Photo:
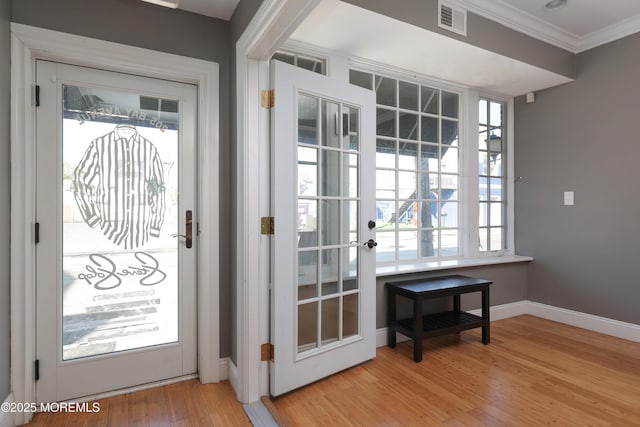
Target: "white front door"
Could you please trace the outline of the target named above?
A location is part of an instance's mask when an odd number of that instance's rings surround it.
[[[275,233],[272,239],[271,339],[274,346],[274,358],[271,364],[270,394],[279,395],[375,357],[375,229],[369,221],[375,220],[375,93],[367,90],[276,61],[272,61],[272,86],[275,91],[275,103],[271,117],[272,141],[272,213],[275,218]]]
[[[196,325],[196,152],[196,86],[37,60],[37,80],[40,104],[36,111],[37,135],[37,239],[37,329],[36,348],[39,377],[35,385],[38,402],[60,401],[191,374],[197,372]]]

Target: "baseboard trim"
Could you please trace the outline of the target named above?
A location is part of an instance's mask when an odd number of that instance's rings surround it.
[[[528,314],[593,331],[640,343],[640,325],[620,321],[566,309],[544,304],[529,301],[529,310]]]
[[[236,393],[237,396],[239,396],[238,391],[238,371],[237,367],[229,357],[227,365],[228,367],[228,379],[233,389]]]
[[[0,409],[0,427],[13,427],[17,424],[13,412],[6,412]],[[13,395],[10,393],[3,402],[2,406],[5,407],[14,403]]]
[[[605,334],[640,343],[640,325],[633,324],[593,315],[570,310],[526,300],[490,307],[490,319],[495,321],[526,314]],[[376,347],[387,346],[388,328],[381,328],[376,330]],[[397,342],[409,340],[403,335],[397,334]],[[470,314],[480,315],[482,310],[478,309],[469,311]]]
[[[219,377],[220,381],[224,381],[229,380],[229,364],[230,360],[227,356],[226,358],[223,358],[219,359]]]
[[[500,320],[525,314],[529,314],[530,308],[530,301],[523,300],[516,302],[493,306],[490,307],[490,320],[493,321]],[[480,316],[482,314],[480,309],[479,309],[469,311],[469,313]]]
[[[388,345],[388,328],[381,328],[376,330],[376,347],[382,347]],[[410,339],[403,335],[396,332],[396,343],[404,342]]]

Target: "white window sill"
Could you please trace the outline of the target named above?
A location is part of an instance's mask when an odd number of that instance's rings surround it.
[[[380,266],[376,267],[376,276],[380,277],[412,273],[432,271],[469,267],[514,263],[534,261],[532,257],[515,255],[505,255],[507,256],[458,259],[408,264],[384,266]]]

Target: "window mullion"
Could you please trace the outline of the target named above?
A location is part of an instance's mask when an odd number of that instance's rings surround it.
[[[474,90],[468,90],[465,97],[463,110],[465,117],[462,121],[465,134],[464,144],[461,144],[461,158],[462,167],[461,180],[463,181],[461,198],[463,202],[461,219],[463,222],[460,227],[463,231],[462,257],[477,257],[479,253],[479,167],[478,163],[479,143],[478,135],[479,123],[478,105],[479,101],[479,93]]]
[[[504,204],[506,204],[505,209],[506,239],[505,237],[506,247],[506,253],[515,254],[515,241],[514,232],[515,228],[514,211],[515,190],[514,145],[514,102],[511,98],[506,104],[506,129],[507,138],[506,153],[507,163],[505,184],[506,188]]]

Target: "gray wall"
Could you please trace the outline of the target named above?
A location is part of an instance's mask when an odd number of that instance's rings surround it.
[[[234,12],[230,21],[231,33],[231,39],[233,51],[235,57],[235,47],[236,43],[261,5],[263,0],[241,0],[238,4]]]
[[[640,158],[639,119],[640,33],[577,55],[577,79],[569,84],[537,93],[535,103],[527,105],[521,97],[515,101],[515,174],[524,178],[516,184],[516,242],[519,254],[532,256],[536,259],[530,265],[528,296],[531,300],[640,325],[640,281],[638,277],[638,248],[640,244],[640,203],[638,199],[638,162]],[[575,191],[575,206],[563,206],[563,191]]]
[[[469,44],[572,78],[575,72],[574,54],[530,37],[472,13],[468,13],[467,37],[439,28],[437,24],[437,0],[343,0],[346,2],[449,37],[460,40]]]
[[[230,20],[230,47],[231,67],[230,84],[231,88],[230,107],[232,149],[231,150],[231,184],[232,192],[231,207],[237,206],[237,193],[234,188],[237,188],[237,150],[236,83],[236,44],[249,23],[262,3],[262,0],[241,0],[237,6]],[[231,359],[233,363],[237,365],[237,333],[236,329],[237,323],[236,315],[237,293],[236,282],[237,284],[237,273],[235,270],[237,260],[236,255],[237,246],[235,238],[231,240],[232,265],[233,269],[231,282],[232,286],[231,295]],[[231,229],[234,236],[237,231],[237,217],[233,215]]]
[[[8,237],[10,233],[10,76],[10,29],[9,25],[11,13],[11,0],[0,0],[0,236],[4,237],[0,241],[0,402],[6,398],[10,391],[10,272],[10,242]]]
[[[402,275],[398,276],[378,277],[377,285],[376,329],[387,327],[387,294],[384,283],[399,280],[406,280],[455,274],[465,275],[494,281],[490,288],[490,302],[492,306],[525,300],[527,292],[527,274],[529,262],[465,268]],[[466,310],[472,310],[481,308],[481,293],[477,292],[461,296],[461,309]],[[432,310],[439,311],[451,305],[451,298],[447,298],[425,302],[425,310]],[[412,312],[412,307],[408,299],[398,299],[397,306],[399,318],[408,317]]]
[[[231,252],[225,249],[231,247],[231,168],[230,118],[229,114],[230,92],[230,64],[229,51],[231,44],[229,37],[230,31],[229,22],[178,10],[173,10],[137,1],[125,0],[13,0],[13,21],[20,23],[130,45],[217,62],[220,66],[220,208],[220,351],[221,358],[230,356],[231,294]]]

